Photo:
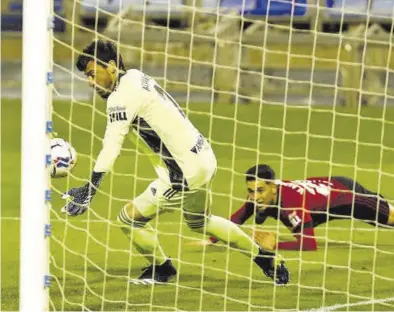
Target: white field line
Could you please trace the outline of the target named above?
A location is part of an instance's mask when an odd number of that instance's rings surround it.
[[[336,304],[331,306],[323,307],[317,309],[313,309],[307,310],[306,311],[317,311],[321,312],[330,311],[334,311],[340,309],[351,307],[368,305],[373,304],[378,304],[382,303],[391,302],[391,300],[394,304],[394,297],[389,297],[389,298],[370,300],[362,301],[354,303],[346,304]]]

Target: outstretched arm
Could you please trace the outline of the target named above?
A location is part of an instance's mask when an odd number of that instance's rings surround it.
[[[251,203],[245,202],[231,217],[230,219],[233,223],[238,224],[242,224],[244,223],[253,215],[254,211],[254,205]],[[218,239],[214,237],[210,237],[209,240],[213,243],[217,243]]]
[[[122,120],[122,123],[114,124],[109,121],[107,127],[103,143],[103,147],[99,155],[91,176],[90,182],[86,183],[83,187],[74,188],[70,190],[62,196],[63,200],[72,197],[70,202],[61,211],[69,215],[74,216],[83,214],[87,209],[97,190],[106,172],[108,172],[112,167],[116,159],[120,153],[124,138],[128,131],[128,123]]]
[[[301,230],[294,233],[294,237],[296,238],[296,241],[290,241],[280,242],[277,244],[279,250],[296,250],[309,251],[313,251],[317,250],[317,244],[316,239],[314,234],[314,230],[312,222],[309,222],[304,224]]]
[[[102,149],[98,156],[90,181],[81,187],[71,189],[63,195],[63,199],[72,198],[62,210],[66,214],[74,216],[82,214],[86,211],[102,180],[106,172],[110,171],[114,164],[117,158],[120,154],[124,139],[129,130],[129,126],[131,121],[134,116],[134,112],[127,110],[126,106],[121,106],[122,101],[115,100],[110,97],[107,104],[107,109],[108,119]]]

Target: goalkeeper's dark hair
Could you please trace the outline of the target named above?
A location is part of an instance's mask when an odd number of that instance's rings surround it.
[[[275,179],[275,173],[273,169],[268,165],[264,164],[260,164],[250,168],[246,171],[245,176],[246,181],[254,181],[258,179],[262,179],[271,182]]]
[[[96,41],[91,42],[88,46],[84,48],[83,53],[79,55],[76,64],[77,69],[80,71],[85,71],[86,68],[89,61],[96,60],[103,66],[106,67],[110,61],[114,61],[116,63],[116,67],[122,71],[126,71],[122,58],[122,56],[118,52],[116,46],[112,42],[108,41],[98,40],[94,40]]]

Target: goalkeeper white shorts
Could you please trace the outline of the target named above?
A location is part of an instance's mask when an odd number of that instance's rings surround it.
[[[142,216],[151,219],[155,217],[159,214],[166,211],[171,211],[183,209],[190,212],[201,213],[210,209],[212,200],[211,190],[211,186],[213,179],[208,183],[198,188],[187,191],[178,191],[173,189],[166,183],[159,179],[157,179],[151,183],[143,193],[138,196],[132,201]]]
[[[190,153],[191,157],[186,163],[183,163],[182,169],[188,184],[189,190],[177,190],[172,188],[168,175],[168,171],[163,168],[154,168],[158,174],[159,178],[152,182],[145,191],[133,200],[134,205],[143,216],[147,218],[152,218],[162,212],[171,210],[182,209],[194,213],[208,212],[208,210],[211,206],[211,186],[217,167],[216,159],[211,147],[206,141],[197,154]]]

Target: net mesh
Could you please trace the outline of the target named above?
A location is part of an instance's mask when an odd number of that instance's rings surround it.
[[[133,285],[129,280],[138,276],[146,262],[132,246],[114,222],[121,208],[144,190],[156,176],[147,156],[126,140],[114,169],[106,177],[87,213],[75,219],[60,214],[63,203],[59,196],[66,190],[86,182],[101,147],[106,122],[105,103],[89,90],[86,79],[75,68],[76,57],[91,40],[108,39],[118,46],[127,68],[137,68],[153,77],[178,101],[194,124],[211,142],[218,161],[218,169],[213,188],[213,214],[228,218],[244,203],[246,196],[244,172],[255,164],[268,163],[274,168],[279,179],[302,179],[312,176],[348,176],[390,200],[394,181],[393,146],[394,119],[392,81],[392,26],[387,26],[394,10],[381,9],[375,0],[363,6],[360,2],[314,1],[143,1],[65,0],[63,10],[54,13],[56,20],[65,29],[54,34],[54,78],[53,122],[56,135],[70,141],[78,153],[78,164],[67,178],[52,180],[53,196],[51,214],[52,229],[50,258],[53,283],[50,293],[52,310],[222,310],[226,311],[241,310],[311,309],[342,310],[392,310],[394,306],[392,290],[394,285],[392,229],[374,227],[356,220],[329,221],[315,229],[318,245],[317,252],[281,251],[291,272],[291,283],[286,287],[276,287],[245,257],[225,245],[198,247],[189,244],[202,238],[187,228],[179,211],[161,214],[150,223],[159,233],[161,244],[179,271],[177,278],[167,285]],[[280,240],[293,240],[291,233],[280,223],[270,219],[263,225],[255,225],[252,219],[242,226],[249,235],[255,226],[274,231]]]

